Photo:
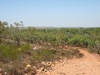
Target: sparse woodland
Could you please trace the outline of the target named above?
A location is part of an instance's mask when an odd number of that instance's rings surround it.
[[[18,22],[20,23],[15,22],[14,24],[9,24],[6,22],[4,22],[0,21],[0,68],[2,69],[3,73],[6,73],[7,71],[7,75],[23,75],[26,73],[30,72],[31,71],[30,67],[28,70],[23,70],[25,69],[27,64],[30,64],[31,66],[35,66],[35,70],[33,74],[29,74],[31,75],[35,75],[38,68],[42,66],[48,68],[50,68],[49,67],[42,64],[41,66],[40,63],[47,62],[52,62],[57,60],[62,59],[66,57],[66,58],[70,59],[76,57],[74,58],[79,58],[83,56],[79,51],[78,49],[69,48],[68,46],[73,46],[77,47],[88,48],[89,52],[98,54],[99,56],[100,54],[100,28],[42,28],[44,29],[40,28],[39,29],[34,27],[23,27],[23,22]]]

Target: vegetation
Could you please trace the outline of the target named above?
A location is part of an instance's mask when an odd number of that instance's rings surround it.
[[[55,28],[39,29],[31,27],[26,27],[28,28],[23,27],[23,22],[18,23],[16,22],[12,25],[13,24],[9,25],[7,24],[9,23],[0,21],[0,63],[3,62],[7,64],[9,64],[9,62],[13,62],[10,64],[14,64],[16,61],[17,68],[16,66],[11,68],[11,71],[14,67],[15,69],[19,68],[19,63],[21,64],[21,69],[25,66],[24,61],[31,64],[33,63],[34,64],[38,62],[39,63],[43,61],[52,61],[60,59],[64,57],[70,58],[77,57],[82,57],[82,54],[78,51],[80,50],[74,49],[68,49],[64,50],[63,48],[67,45],[68,46],[75,46],[84,47],[88,48],[90,52],[94,52],[95,53],[100,54],[100,28]],[[33,48],[33,47],[33,45],[41,46],[43,47],[35,50],[31,48]],[[9,74],[12,75],[12,74],[13,73]],[[18,62],[19,60],[20,62]],[[4,67],[3,65],[2,67]]]
[[[20,23],[15,22],[12,26],[12,24],[10,25],[7,24],[9,23],[0,21],[0,44],[1,42],[0,48],[1,54],[6,51],[11,52],[15,51],[15,53],[18,53],[16,52],[18,50],[15,50],[21,47],[23,43],[34,44],[42,45],[45,44],[49,46],[50,47],[62,46],[67,45],[78,46],[90,48],[89,49],[90,52],[94,52],[100,54],[100,49],[99,51],[100,43],[100,28],[52,28],[44,29],[46,28],[42,29],[38,29],[31,27],[25,28],[24,29],[23,24],[22,20]],[[4,48],[2,47],[5,46]],[[8,51],[11,50],[13,51]],[[17,54],[15,54],[13,54],[15,55]]]
[[[80,51],[78,49],[74,49],[62,50],[58,49],[60,50],[53,50],[47,49],[43,49],[41,50],[37,50],[33,51],[34,53],[33,52],[35,61],[41,62],[42,61],[52,61],[56,60],[61,59],[64,57],[71,58],[75,57],[79,58],[77,57],[82,57],[82,54],[78,52]]]

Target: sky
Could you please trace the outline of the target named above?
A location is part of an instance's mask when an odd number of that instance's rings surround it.
[[[25,26],[42,27],[100,27],[100,0],[0,0],[0,21],[6,21],[10,24],[11,23],[23,21],[24,25]]]

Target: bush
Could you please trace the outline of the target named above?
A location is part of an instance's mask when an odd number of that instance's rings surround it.
[[[0,37],[0,43],[2,43],[2,39]]]
[[[28,52],[26,51],[32,48],[27,44],[24,44],[19,47],[19,48],[15,45],[10,44],[12,45],[2,44],[4,43],[0,44],[0,57],[1,61],[11,60],[15,60],[19,57],[21,56],[19,55],[25,54],[23,53]]]
[[[77,49],[70,48],[67,52],[67,57],[70,58],[76,57],[79,58],[83,56],[82,52],[81,54],[80,51]]]
[[[96,42],[95,41],[94,45],[91,46],[90,44],[89,48],[89,52],[93,52],[99,54],[100,54],[100,43]]]
[[[31,44],[22,44],[19,49],[19,50],[21,53],[25,53],[30,50],[32,49],[30,45]]]
[[[0,51],[1,55],[0,53],[0,59],[4,60],[8,60],[11,59],[9,60],[16,59],[18,55],[18,51],[17,48],[9,45],[3,44],[1,44],[0,47]]]
[[[61,59],[64,57],[70,58],[77,57],[82,57],[82,55],[79,51],[78,49],[74,49],[64,50],[59,50],[61,49],[57,50],[43,49],[39,49],[41,50],[35,50],[33,53],[34,57],[33,55],[34,60],[41,62],[42,61],[52,61],[56,60]]]
[[[43,49],[39,49],[41,50],[35,50],[33,53],[34,57],[33,58],[37,61],[50,61],[54,59],[54,54],[55,56],[57,51],[55,50]]]

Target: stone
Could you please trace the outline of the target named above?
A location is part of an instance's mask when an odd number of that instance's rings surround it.
[[[2,70],[0,67],[0,75],[3,75]]]
[[[26,69],[31,67],[30,63],[29,65],[28,63],[25,68],[26,68]]]
[[[48,71],[44,74],[47,75],[51,75],[49,71]]]
[[[41,62],[41,65],[45,65],[46,63],[45,62]]]
[[[44,69],[44,72],[47,72],[47,69]]]
[[[44,68],[42,67],[38,70],[37,71],[37,75],[40,75],[44,70]]]
[[[37,74],[36,73],[36,69],[33,65],[33,67],[31,67],[31,75]]]
[[[0,67],[0,73],[2,73],[2,69]]]
[[[41,66],[40,71],[44,71],[44,68],[42,67]]]
[[[0,75],[3,75],[1,72]]]
[[[4,75],[7,75],[7,72],[5,72]]]
[[[48,66],[52,66],[52,62],[47,62],[46,65]]]

